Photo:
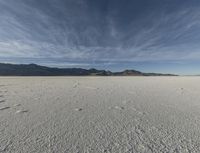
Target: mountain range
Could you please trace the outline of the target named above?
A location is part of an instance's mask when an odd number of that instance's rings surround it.
[[[139,71],[133,70],[126,70],[119,72],[114,72],[103,70],[99,70],[92,68],[93,69],[74,68],[55,68],[37,65],[38,64],[16,64],[0,63],[0,76],[177,76],[173,74],[149,73],[144,73]]]

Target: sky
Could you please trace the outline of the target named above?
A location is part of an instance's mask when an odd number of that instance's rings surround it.
[[[71,67],[94,68],[116,71],[127,69],[134,69],[146,72],[154,72],[184,74],[200,74],[200,0],[0,0],[0,62],[23,64],[34,63],[48,66],[61,67]]]

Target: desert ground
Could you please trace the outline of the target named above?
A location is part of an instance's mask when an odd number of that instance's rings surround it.
[[[11,153],[171,153],[175,152],[186,153],[200,152],[200,77],[0,77],[0,152]]]

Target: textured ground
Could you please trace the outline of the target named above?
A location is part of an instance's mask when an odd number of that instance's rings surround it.
[[[0,152],[23,153],[127,153],[141,153],[145,152],[149,153],[172,152],[178,152],[182,153],[193,152],[200,152],[200,77],[9,77],[0,77]]]

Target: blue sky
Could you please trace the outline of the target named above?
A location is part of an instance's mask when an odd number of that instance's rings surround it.
[[[49,66],[64,67],[76,67],[91,68],[91,67],[116,71],[124,69],[135,69],[147,72],[158,72],[184,74],[200,74],[200,0],[0,0],[0,61],[14,63],[35,63]]]

